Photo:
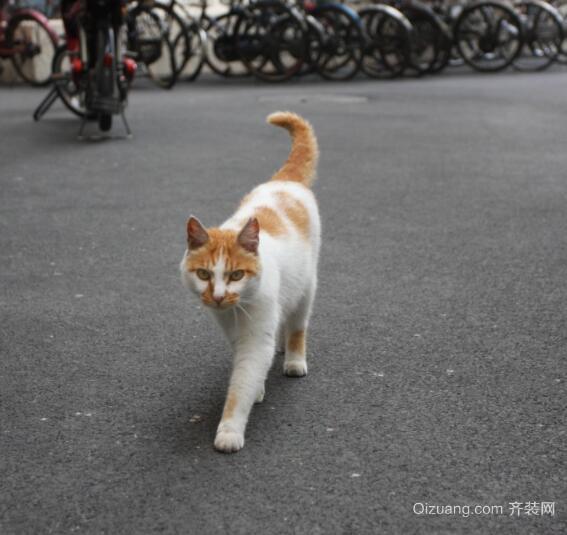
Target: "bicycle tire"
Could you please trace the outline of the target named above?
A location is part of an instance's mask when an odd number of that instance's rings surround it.
[[[320,21],[326,32],[323,50],[318,66],[318,72],[323,78],[333,81],[344,81],[352,79],[360,70],[363,58],[364,38],[361,20],[355,11],[341,4],[324,4],[314,9],[311,14]]]
[[[363,8],[358,11],[364,29],[366,42],[361,67],[362,71],[369,77],[378,79],[400,77],[410,63],[410,43],[412,27],[408,19],[397,9],[384,5],[375,5]]]
[[[57,50],[53,59],[52,70],[52,76],[58,96],[66,108],[78,117],[90,119],[96,118],[96,114],[92,113],[88,113],[84,105],[85,100],[84,89],[78,87],[71,73],[71,67],[64,64],[68,58],[69,52],[66,45],[61,45]]]
[[[178,70],[174,53],[169,37],[170,32],[159,13],[158,8],[154,5],[139,4],[132,9],[128,11],[126,22],[128,36],[127,41],[127,54],[143,64],[146,72],[151,81],[163,89],[171,89],[176,83],[178,76]]]
[[[520,71],[543,71],[556,62],[560,54],[565,35],[562,16],[558,10],[546,2],[539,0],[522,0],[514,4],[514,8],[518,11],[524,26],[524,37],[522,51],[513,62],[513,67]]]
[[[176,38],[172,46],[175,56],[177,57],[177,50],[185,48],[182,54],[184,59],[182,65],[178,66],[178,78],[188,81],[193,81],[197,79],[205,63],[205,43],[207,38],[206,34],[195,19],[193,18],[184,21],[189,44],[187,49],[187,37],[180,33]]]
[[[297,11],[278,1],[261,1],[248,6],[244,15],[240,18],[235,27],[235,32],[237,47],[240,59],[255,77],[261,80],[271,82],[281,82],[286,81],[298,74],[306,60],[307,48],[307,26]]]
[[[112,127],[112,121],[113,119],[111,114],[107,113],[100,113],[98,116],[98,125],[100,130],[104,132],[105,132],[109,131]]]
[[[216,74],[226,78],[251,76],[251,72],[240,60],[236,43],[235,28],[241,17],[245,16],[244,11],[240,8],[234,8],[226,13],[214,18],[209,18],[207,15],[203,20],[203,28],[208,36],[205,45],[205,64]]]
[[[10,50],[20,46],[25,46],[24,52],[12,54],[11,59],[14,68],[20,77],[28,84],[39,87],[48,85],[51,80],[51,69],[57,46],[57,40],[54,36],[52,30],[36,16],[30,13],[21,13],[14,16],[9,20],[6,30],[6,45]],[[38,57],[42,57],[41,65],[44,67],[37,75],[38,65],[37,59],[33,65],[27,60]],[[27,35],[34,37],[30,40],[26,40],[20,45],[21,36]]]
[[[447,30],[438,15],[426,5],[414,0],[402,4],[399,9],[408,19],[412,26],[410,64],[408,69],[418,76],[428,74],[441,69],[446,62],[440,56],[447,56],[447,63],[450,52],[448,48]]]
[[[560,53],[556,59],[557,63],[562,64],[567,64],[567,4],[561,3],[554,3],[553,6],[559,13],[563,22],[564,32],[566,33],[566,37],[563,41],[561,45]]]
[[[201,36],[197,33],[190,32],[187,24],[179,14],[175,10],[172,5],[163,4],[157,1],[151,4],[151,8],[155,10],[165,24],[165,36],[171,45],[171,49],[174,58],[175,80],[179,78],[182,72],[190,58],[193,49],[192,42],[192,35]]]
[[[306,39],[306,49],[305,60],[302,67],[297,75],[300,76],[311,74],[317,72],[317,65],[321,57],[324,38],[324,30],[320,22],[308,13],[305,17],[305,21],[307,26]]]
[[[456,45],[460,55],[466,63],[478,72],[499,72],[510,66],[521,52],[523,45],[523,32],[521,20],[514,10],[504,3],[494,0],[477,2],[465,8],[459,16],[455,24],[454,36]],[[495,21],[491,20],[491,10],[499,15]],[[510,38],[506,41],[500,37],[500,30],[505,30],[503,37]],[[510,51],[506,51],[506,45],[513,44]]]

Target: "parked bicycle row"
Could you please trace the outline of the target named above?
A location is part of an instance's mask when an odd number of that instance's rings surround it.
[[[282,81],[308,73],[318,73],[321,77],[332,80],[347,80],[361,72],[373,78],[390,78],[405,75],[421,75],[439,72],[449,66],[466,64],[478,71],[493,72],[511,67],[521,70],[543,70],[555,62],[567,63],[564,17],[567,5],[556,5],[540,0],[520,0],[513,4],[495,0],[448,3],[442,0],[436,0],[428,5],[417,0],[393,0],[389,3],[344,4],[332,1],[317,4],[309,0],[298,4],[282,0],[232,1],[221,14],[211,15],[207,0],[198,0],[197,4],[183,0],[141,0],[129,2],[120,36],[124,55],[135,60],[140,68],[140,74],[145,73],[161,87],[170,88],[179,80],[196,80],[204,66],[223,77],[251,75],[266,81]],[[16,70],[23,79],[34,85],[46,85],[51,77],[71,68],[68,49],[43,15],[31,9],[3,9],[0,28],[0,58],[11,58]]]
[[[197,5],[183,3],[179,0],[167,0],[167,3],[145,2],[131,9],[130,32],[137,37],[137,47],[132,40],[130,49],[138,49],[138,57],[161,86],[170,87],[179,79],[195,80],[204,66],[223,77],[251,75],[266,81],[283,81],[308,73],[317,73],[327,80],[348,80],[361,72],[373,78],[385,78],[436,73],[450,66],[466,64],[478,71],[495,72],[511,67],[521,70],[542,70],[557,62],[567,63],[563,9],[541,0],[520,0],[514,4],[495,0],[449,3],[439,0],[427,5],[417,0],[395,0],[389,3],[342,4],[334,1],[316,4],[309,1],[298,4],[279,0],[233,1],[222,14],[209,16],[206,0]]]

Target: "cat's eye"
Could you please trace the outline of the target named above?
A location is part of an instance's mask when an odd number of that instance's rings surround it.
[[[230,281],[237,281],[241,280],[244,276],[244,271],[242,270],[236,270],[231,273],[229,277]]]
[[[210,279],[210,272],[204,269],[197,269],[196,273],[199,279],[203,280],[205,281]]]

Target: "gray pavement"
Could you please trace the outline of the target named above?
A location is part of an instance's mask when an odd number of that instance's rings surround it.
[[[338,84],[309,82],[277,86],[206,79],[165,92],[143,85],[133,92],[128,113],[135,139],[76,142],[78,122],[60,107],[35,125],[30,114],[44,92],[30,89],[0,87],[0,311],[0,533],[217,534],[503,534],[566,533],[566,441],[567,265],[567,73],[549,72],[536,75],[459,75],[385,83],[366,81]],[[287,108],[307,116],[316,128],[322,152],[317,190],[324,226],[320,286],[309,341],[310,376],[299,380],[282,377],[278,360],[269,377],[265,402],[253,410],[243,451],[233,456],[218,454],[211,448],[230,369],[229,350],[205,314],[181,287],[176,269],[184,248],[186,218],[193,212],[209,225],[223,221],[246,191],[266,179],[283,161],[290,145],[284,132],[264,124],[266,114]],[[503,506],[502,515],[417,515],[413,504]],[[510,516],[509,502],[555,502],[555,514]]]

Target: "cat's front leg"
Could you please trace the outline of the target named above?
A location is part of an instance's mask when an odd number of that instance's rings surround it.
[[[263,341],[254,341],[238,346],[235,354],[233,371],[231,377],[222,417],[218,427],[214,445],[217,450],[228,453],[240,450],[244,444],[244,434],[249,415],[254,402],[263,397],[264,383],[272,361],[275,347],[275,336],[264,337]]]

